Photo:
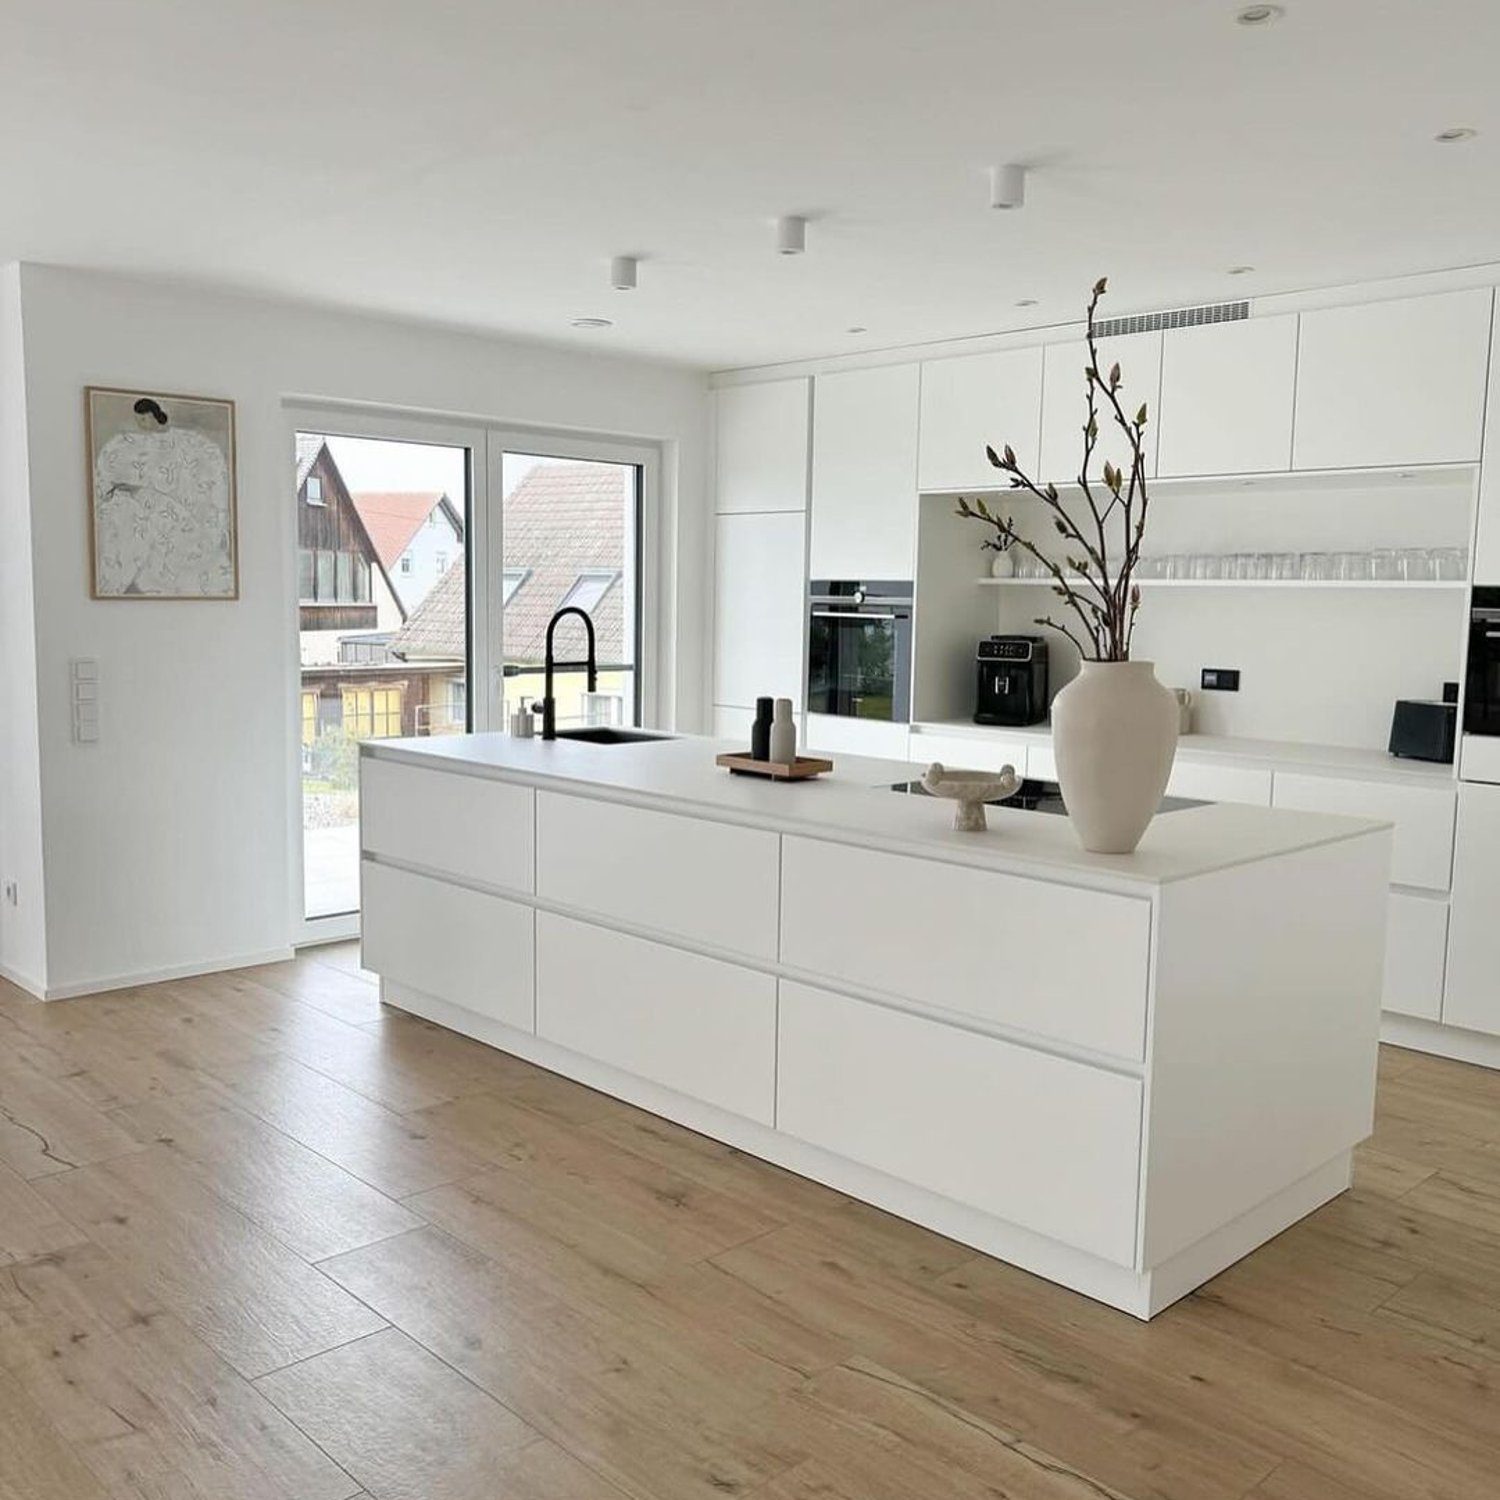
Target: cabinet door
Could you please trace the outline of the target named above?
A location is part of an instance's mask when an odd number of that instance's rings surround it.
[[[528,1032],[533,1031],[534,909],[487,894],[366,860],[362,863],[362,963],[381,977]]]
[[[1297,380],[1294,467],[1300,469],[1339,468],[1475,461],[1479,458],[1490,341],[1491,291],[1483,289],[1315,311],[1301,314]]]
[[[537,1035],[624,1071],[771,1126],[776,1068],[776,981],[769,975],[543,912],[537,916]]]
[[[1453,854],[1455,793],[1451,784],[1430,787],[1393,781],[1369,781],[1311,774],[1277,772],[1274,777],[1273,802],[1274,806],[1384,820],[1395,824],[1391,876],[1392,883],[1442,891],[1449,888]]]
[[[1006,477],[987,461],[986,444],[1001,452],[1008,443],[1027,473],[1035,474],[1039,444],[1043,350],[1039,347],[924,362],[921,372],[919,452],[919,487],[924,491],[950,491],[1007,485]]]
[[[716,394],[717,467],[716,510],[721,513],[805,510],[807,501],[811,381],[804,378],[720,389]]]
[[[808,986],[781,981],[777,1126],[784,1132],[928,1190],[1125,1266],[1134,1262],[1141,1119],[1141,1082],[1128,1077]]]
[[[1165,331],[1163,344],[1157,472],[1163,476],[1218,475],[1284,471],[1290,469],[1297,343],[1297,316],[1283,315]]]
[[[1086,345],[1082,340],[1045,346],[1044,354],[1041,437],[1038,480],[1064,485],[1076,482],[1082,458],[1084,424],[1086,417]],[[1117,360],[1122,368],[1121,405],[1131,419],[1143,401],[1147,404],[1146,455],[1147,478],[1156,471],[1156,435],[1159,419],[1162,359],[1162,333],[1150,332],[1099,341],[1101,372],[1107,376],[1111,363]],[[1130,447],[1103,398],[1099,399],[1100,438],[1091,467],[1091,478],[1101,475],[1105,458],[1129,472]]]
[[[805,517],[801,513],[725,515],[716,519],[716,583],[714,655],[714,703],[727,706],[753,707],[757,696],[788,697],[799,707],[803,700],[803,621],[806,608]]]
[[[1389,897],[1386,953],[1382,999],[1382,1009],[1437,1022],[1441,1014],[1449,909],[1447,900],[1393,891]]]
[[[831,579],[909,580],[914,576],[919,365],[904,365],[842,372],[816,377],[811,504],[811,575]]]
[[[1459,788],[1459,809],[1442,1020],[1446,1024],[1500,1035],[1500,786],[1464,784]]]

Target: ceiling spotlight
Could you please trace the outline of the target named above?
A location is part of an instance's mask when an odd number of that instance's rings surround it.
[[[633,290],[637,287],[638,269],[638,258],[631,256],[616,256],[611,260],[610,283],[613,289],[621,291]]]
[[[571,326],[580,329],[602,329],[612,327],[612,320],[599,317],[579,317],[571,320]]]
[[[1025,200],[1026,169],[1013,163],[990,168],[991,194],[991,207],[997,209],[1009,210],[1023,207]]]
[[[1478,133],[1476,129],[1469,127],[1452,127],[1440,131],[1434,138],[1436,142],[1447,144],[1462,142],[1473,139]]]
[[[1228,268],[1227,274],[1233,276],[1240,276],[1252,273],[1255,269],[1254,265],[1240,264]]]
[[[1249,27],[1264,26],[1279,21],[1285,14],[1284,7],[1278,4],[1267,4],[1263,3],[1244,6],[1237,13],[1235,18],[1238,25]]]
[[[778,252],[783,255],[797,255],[805,252],[806,244],[807,219],[801,216],[785,216],[777,220],[776,231],[776,243]]]

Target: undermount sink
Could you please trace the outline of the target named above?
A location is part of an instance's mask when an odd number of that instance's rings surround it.
[[[676,738],[668,734],[640,730],[601,726],[557,730],[556,740],[569,740],[602,745],[616,745],[668,740]]]

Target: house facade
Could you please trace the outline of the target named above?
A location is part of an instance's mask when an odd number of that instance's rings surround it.
[[[410,615],[425,599],[450,567],[462,558],[466,539],[462,510],[445,493],[432,491],[361,491],[353,494],[353,503],[376,550],[405,617]]]

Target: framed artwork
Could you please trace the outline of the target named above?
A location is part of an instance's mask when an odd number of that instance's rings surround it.
[[[85,397],[89,481],[91,590],[94,599],[233,600],[238,598],[234,404],[228,400],[88,386]]]

